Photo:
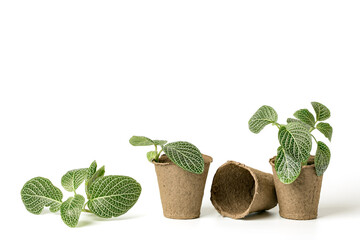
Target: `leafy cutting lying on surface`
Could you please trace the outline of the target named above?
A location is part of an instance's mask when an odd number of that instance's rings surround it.
[[[152,140],[146,137],[140,136],[132,136],[129,141],[131,145],[136,146],[148,146],[155,145],[155,151],[148,151],[147,156],[148,160],[158,162],[161,152],[164,151],[168,158],[177,165],[183,169],[190,172],[194,173],[199,174],[203,173],[204,169],[204,160],[201,153],[197,147],[192,144],[188,142],[181,141],[169,143],[165,140]],[[158,152],[158,146],[161,146],[161,150]]]
[[[139,183],[131,177],[115,175],[104,176],[105,171],[104,166],[97,170],[97,165],[95,160],[89,168],[74,169],[67,172],[61,179],[61,183],[65,190],[74,193],[74,197],[69,197],[66,201],[62,202],[63,195],[61,191],[51,183],[49,179],[41,177],[36,177],[26,182],[21,191],[21,198],[27,210],[34,214],[40,214],[45,207],[49,207],[51,212],[56,212],[60,210],[61,217],[65,224],[71,227],[76,227],[78,223],[81,212],[90,212],[100,217],[107,218],[116,217],[125,213],[135,204],[139,197],[141,192],[141,187]],[[85,198],[81,195],[76,193],[77,188],[85,181],[85,190],[88,200],[85,204]],[[86,204],[89,209],[86,209]]]
[[[317,144],[317,148],[315,156],[315,167],[316,173],[319,177],[324,173],[328,166],[330,160],[331,154],[329,149],[325,143],[316,140],[312,133],[313,130],[318,129],[330,142],[331,140],[333,130],[329,123],[320,122],[330,118],[330,112],[328,108],[322,104],[317,102],[311,102],[316,114],[316,118],[308,109],[300,109],[293,114],[296,119],[291,118],[287,119],[287,125],[277,124],[278,116],[275,110],[269,106],[261,106],[249,121],[249,129],[255,133],[259,133],[266,125],[271,124],[279,127],[278,138],[280,146],[277,150],[277,156],[275,162],[275,169],[281,182],[288,184],[293,182],[299,176],[302,165],[306,165],[309,158],[312,147],[312,137]]]

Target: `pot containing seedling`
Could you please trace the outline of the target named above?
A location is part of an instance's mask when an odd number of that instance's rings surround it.
[[[316,118],[308,109],[300,109],[293,114],[295,118],[287,118],[287,124],[279,124],[277,112],[271,106],[261,106],[249,121],[249,129],[254,133],[259,133],[266,125],[271,124],[278,127],[278,140],[280,144],[277,150],[277,155],[270,159],[279,206],[279,212],[282,217],[290,219],[305,220],[317,218],[321,187],[323,175],[329,164],[331,155],[329,147],[323,142],[317,140],[313,134],[314,129],[318,131],[331,141],[333,129],[330,124],[323,122],[330,117],[330,110],[323,104],[316,102],[311,103],[316,114]],[[313,140],[316,142],[316,151],[314,156],[309,154],[311,153]]]
[[[147,152],[147,159],[154,164],[157,177],[164,217],[178,219],[191,219],[199,217],[206,180],[209,168],[212,158],[201,153],[198,148],[189,142],[181,141],[169,143],[164,140],[152,140],[146,137],[138,136],[134,136],[128,141],[134,146],[154,146],[156,150]],[[162,151],[166,154],[161,155]]]

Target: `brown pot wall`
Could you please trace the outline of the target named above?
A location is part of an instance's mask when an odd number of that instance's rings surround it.
[[[169,160],[166,155],[162,155],[159,160],[159,162],[153,162],[155,166],[158,182],[164,217],[178,219],[189,219],[198,218],[200,215],[200,210],[207,176],[210,164],[212,162],[212,158],[206,155],[202,155],[204,159],[204,172],[200,174],[191,173],[182,169]]]
[[[322,176],[317,176],[315,171],[315,167],[313,163],[314,156],[311,156],[308,161],[312,163],[311,165],[307,165],[303,166],[301,172],[299,176],[293,183],[289,184],[285,184],[280,181],[277,176],[275,169],[274,163],[276,156],[269,160],[272,167],[276,191],[279,204],[279,212],[281,217],[289,219],[300,220],[308,220],[317,218],[318,212],[318,207],[322,182]]]
[[[248,167],[243,164],[233,161],[227,161],[226,163],[219,167],[214,176],[211,191],[211,202],[219,213],[223,216],[236,219],[243,218],[250,213],[271,209],[277,205],[277,201],[273,178],[272,174],[267,173]]]

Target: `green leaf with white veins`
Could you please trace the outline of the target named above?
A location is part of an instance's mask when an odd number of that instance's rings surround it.
[[[95,180],[100,174],[100,177],[104,175],[105,171],[104,169],[104,165],[102,169],[99,169],[97,172],[97,164],[95,160],[91,163],[91,164],[88,170],[87,176],[85,182],[85,190],[87,197],[89,196],[88,192],[88,188],[89,184]]]
[[[325,137],[329,139],[329,141],[331,141],[333,130],[333,129],[330,124],[326,123],[323,123],[321,122],[317,124],[316,129],[317,129],[322,133],[323,133]]]
[[[203,173],[204,169],[204,160],[201,154],[201,153],[197,147],[190,143],[182,141],[178,141],[178,142],[169,143],[163,147],[163,150],[166,154],[169,159],[177,165],[187,171],[194,173],[199,174]]]
[[[311,102],[312,105],[316,113],[316,120],[319,121],[323,121],[329,118],[331,114],[330,115],[330,111],[327,107],[320,103],[316,102]]]
[[[300,109],[294,113],[294,117],[295,117],[304,123],[312,127],[314,127],[315,123],[315,119],[313,115],[309,110],[305,109]]]
[[[168,142],[165,140],[153,140],[154,144],[157,145],[161,145],[161,146],[166,144]]]
[[[89,188],[89,192],[90,196],[89,200],[87,204],[90,210],[95,214],[100,217],[107,218],[116,217],[121,215],[125,213],[135,204],[139,197],[141,192],[141,188],[140,184],[130,177],[124,176],[110,175],[99,178],[93,182]]]
[[[150,162],[156,158],[157,152],[155,151],[150,151],[148,152],[147,153],[147,158],[149,162],[150,160]]]
[[[136,146],[149,146],[154,144],[154,141],[146,137],[142,136],[135,136],[131,137],[129,141],[131,145]]]
[[[323,175],[323,174],[326,170],[329,164],[331,156],[330,150],[324,142],[318,141],[318,144],[315,157],[315,166],[316,174],[319,176]]]
[[[91,163],[91,164],[89,168],[88,169],[87,177],[86,180],[89,180],[95,173],[97,168],[97,164],[95,160]]]
[[[303,124],[309,131],[312,127],[305,123],[297,119],[289,118],[287,119],[287,123],[295,122]]]
[[[66,201],[62,203],[60,210],[61,217],[64,223],[70,227],[75,227],[78,223],[80,215],[82,211],[83,206],[85,202],[85,198],[81,195],[77,194],[73,197],[69,197]]]
[[[105,173],[105,166],[103,166],[97,170],[91,177],[92,178],[88,179],[87,183],[84,185],[86,185],[85,188],[86,193],[88,198],[89,198],[89,188],[94,181],[99,178],[103,177]]]
[[[259,133],[265,126],[271,123],[276,123],[278,118],[278,116],[276,112],[272,107],[264,105],[265,106],[260,107],[256,112],[251,118],[248,123],[249,128],[251,132],[255,133]]]
[[[88,168],[83,168],[79,169],[76,169],[68,171],[65,175],[64,174],[61,180],[61,183],[65,190],[69,191],[70,192],[74,192],[82,183],[87,177],[88,172]]]
[[[63,195],[61,191],[51,183],[49,179],[41,177],[35,177],[24,184],[24,185],[21,191],[21,197],[23,202],[25,206],[28,211],[34,214],[40,214],[45,207],[50,207],[50,212],[57,212],[60,208],[61,203],[62,205],[62,199]]]
[[[280,181],[286,184],[289,184],[293,182],[299,175],[301,171],[301,162],[297,160],[290,155],[280,146],[277,151],[277,156],[275,162],[275,169],[278,177]]]
[[[300,162],[304,162],[308,160],[312,146],[311,136],[307,128],[303,124],[295,122],[291,122],[286,125],[281,127],[278,134],[279,143],[288,154]]]

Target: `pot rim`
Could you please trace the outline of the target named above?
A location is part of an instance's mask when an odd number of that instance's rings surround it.
[[[175,165],[176,164],[171,161],[165,162],[156,162],[153,160],[152,159],[152,163],[157,166]],[[213,158],[212,157],[208,155],[202,154],[203,160],[204,158],[204,163],[207,164],[207,163],[209,164],[213,162]],[[166,156],[166,154],[162,154],[162,156]]]
[[[226,216],[234,219],[238,219],[243,218],[249,214],[251,208],[254,203],[255,199],[258,194],[259,183],[257,182],[259,181],[256,175],[252,172],[251,168],[239,162],[231,160],[229,160],[219,167],[219,169],[224,166],[229,165],[234,165],[244,169],[250,173],[253,178],[254,182],[254,194],[251,201],[248,206],[247,209],[240,213],[230,213],[226,211],[223,211],[224,216]],[[217,202],[218,201],[212,201],[214,206],[215,206],[216,204],[217,208],[222,209]]]
[[[274,161],[275,163],[276,156],[273,156],[275,157],[269,159],[269,162],[272,167],[275,167]],[[302,168],[315,168],[315,163],[313,163],[309,165],[302,165]],[[308,158],[308,162],[310,160],[314,160],[315,158],[315,156],[314,155],[310,155],[309,160]]]

